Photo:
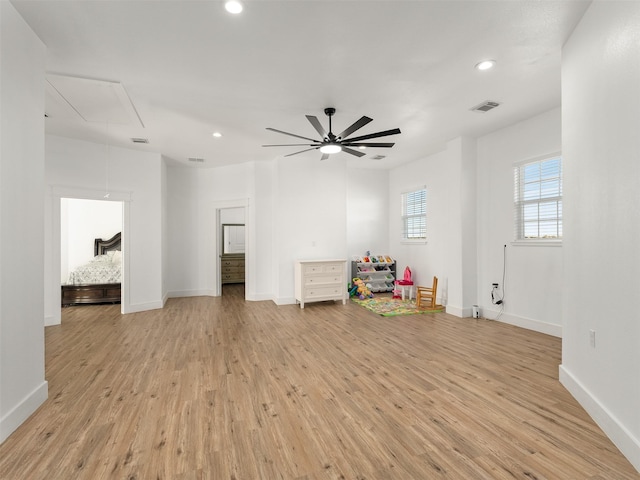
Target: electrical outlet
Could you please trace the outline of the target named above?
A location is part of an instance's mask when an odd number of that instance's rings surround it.
[[[595,330],[591,329],[589,332],[590,346],[593,348],[597,347],[596,346],[596,334]]]

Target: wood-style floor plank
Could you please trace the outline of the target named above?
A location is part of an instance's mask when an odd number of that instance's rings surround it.
[[[4,480],[109,479],[245,480],[414,479],[544,479],[633,480],[640,476],[558,381],[561,341],[556,338],[484,319],[461,319],[441,313],[387,318],[376,315],[350,302],[310,304],[304,309],[265,302],[244,302],[242,285],[225,286],[223,296],[170,299],[164,309],[121,316],[118,305],[63,308],[62,325],[46,328],[46,377],[49,382],[49,400],[0,446],[0,478]]]

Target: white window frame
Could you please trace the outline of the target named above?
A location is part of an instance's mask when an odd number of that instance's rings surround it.
[[[427,224],[426,204],[427,190],[425,185],[405,190],[401,194],[401,243],[413,244],[420,243],[426,243],[427,239]],[[416,199],[411,197],[417,194],[423,196],[422,201],[422,208],[419,207],[417,213],[415,210]],[[420,231],[416,232],[416,226],[409,228],[409,222],[416,224],[415,220],[418,220],[417,227]],[[423,227],[421,229],[419,224],[422,223]]]
[[[514,238],[513,245],[543,245],[558,246],[562,245],[563,229],[563,164],[561,152],[555,152],[550,154],[533,158],[514,164]],[[560,159],[559,172],[554,176],[540,177],[527,182],[525,178],[525,168],[537,165],[544,169],[544,162]],[[549,237],[539,236],[526,236],[525,231],[528,224],[537,228],[540,235],[540,227],[545,223],[552,226],[555,222],[556,236]],[[525,208],[528,208],[533,216],[525,219]],[[543,191],[545,185],[549,191],[545,195]],[[548,213],[541,212],[541,207],[546,208]]]

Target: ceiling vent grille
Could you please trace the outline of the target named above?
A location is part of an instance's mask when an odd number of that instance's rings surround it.
[[[499,106],[501,104],[500,103],[492,101],[486,101],[470,109],[473,111],[477,111],[480,112],[485,113]]]
[[[134,143],[143,144],[147,144],[149,143],[149,139],[143,138],[131,138],[132,142]]]
[[[189,156],[188,161],[196,163],[204,163],[204,159],[202,158],[190,157]]]

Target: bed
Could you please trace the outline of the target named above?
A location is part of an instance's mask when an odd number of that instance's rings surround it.
[[[121,303],[121,231],[108,240],[97,238],[94,242],[94,258],[86,264],[79,267],[70,273],[68,283],[61,286],[61,303],[63,307],[72,305],[85,304],[114,303]]]

